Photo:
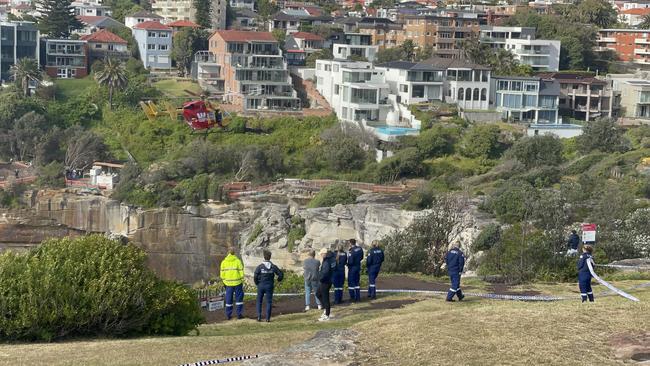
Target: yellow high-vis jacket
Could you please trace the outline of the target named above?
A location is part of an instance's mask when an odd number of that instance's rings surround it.
[[[230,254],[223,259],[220,265],[220,276],[225,286],[237,286],[243,283],[244,277],[244,267],[242,262],[237,256]]]

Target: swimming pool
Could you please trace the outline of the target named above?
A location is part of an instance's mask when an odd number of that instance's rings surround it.
[[[375,127],[375,131],[378,133],[386,135],[395,136],[406,135],[410,135],[419,133],[419,129],[414,128],[396,127],[387,126],[385,127]]]

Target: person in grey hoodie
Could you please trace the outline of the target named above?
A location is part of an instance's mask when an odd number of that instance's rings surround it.
[[[319,274],[320,262],[315,257],[315,250],[310,250],[308,258],[304,260],[303,265],[303,272],[305,291],[305,311],[310,310],[310,301],[312,290],[315,296],[316,295],[319,285]],[[316,297],[316,303],[319,310],[322,309],[321,303],[317,296]]]

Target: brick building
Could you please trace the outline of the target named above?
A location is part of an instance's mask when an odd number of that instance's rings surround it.
[[[615,52],[620,60],[642,64],[650,64],[650,30],[646,29],[603,29],[599,31],[597,40],[598,46],[595,50],[602,51],[611,50]]]

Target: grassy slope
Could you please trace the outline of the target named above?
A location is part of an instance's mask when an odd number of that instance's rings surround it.
[[[57,87],[57,91],[58,97],[62,98],[66,100],[79,95],[86,91],[87,88],[96,85],[95,80],[89,76],[81,79],[56,79],[55,83]]]
[[[463,303],[445,303],[439,298],[420,302],[398,310],[355,310],[368,304],[333,309],[337,320],[325,324],[315,321],[318,311],[277,317],[269,324],[246,320],[214,325],[202,325],[200,336],[152,338],[125,340],[75,341],[51,344],[0,345],[0,364],[31,364],[68,365],[82,363],[90,365],[148,365],[173,364],[275,351],[310,337],[319,329],[334,328],[350,328],[360,332],[358,360],[361,364],[417,365],[548,364],[560,365],[595,364],[603,365],[614,364],[613,351],[607,342],[612,335],[647,331],[650,327],[650,287],[633,293],[641,299],[642,303],[633,303],[618,297],[600,297],[597,303],[583,305],[576,301],[567,301],[555,303],[529,303],[487,300],[472,298]],[[536,286],[545,293],[577,293],[567,285],[554,286],[549,284]],[[648,281],[625,281],[622,287],[627,288],[633,284]],[[598,285],[595,289],[597,294],[603,290]]]
[[[174,79],[166,79],[153,83],[153,86],[158,89],[164,94],[171,97],[193,97],[185,91],[188,90],[192,92],[196,95],[200,95],[202,92],[198,84],[194,83],[190,81],[178,81]]]

